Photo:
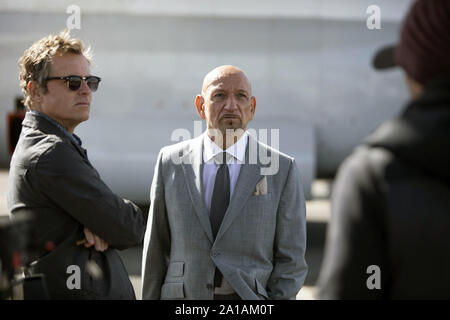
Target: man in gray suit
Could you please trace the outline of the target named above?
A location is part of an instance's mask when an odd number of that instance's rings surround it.
[[[294,299],[302,286],[307,273],[307,265],[305,260],[306,234],[305,202],[297,166],[294,159],[258,141],[245,131],[255,112],[256,101],[251,92],[251,85],[243,71],[233,66],[222,66],[213,70],[205,77],[201,94],[194,99],[198,113],[208,126],[206,132],[196,138],[163,148],[159,153],[150,195],[151,204],[144,244],[142,277],[143,281],[143,299]],[[276,170],[268,170],[267,161],[260,161],[263,154],[268,155],[277,165]]]

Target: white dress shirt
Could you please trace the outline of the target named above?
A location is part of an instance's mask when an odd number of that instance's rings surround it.
[[[225,151],[214,143],[205,131],[203,142],[203,161],[204,163],[202,175],[203,182],[204,200],[209,213],[210,210],[212,197],[217,170],[219,165],[215,159],[215,156],[224,152]],[[248,141],[248,135],[246,131],[239,139],[237,142],[225,150],[227,154],[227,165],[229,170],[230,182],[230,203],[239,174],[241,165],[244,162],[246,149]],[[221,287],[215,289],[215,294],[230,294],[235,292],[224,277],[221,286]]]

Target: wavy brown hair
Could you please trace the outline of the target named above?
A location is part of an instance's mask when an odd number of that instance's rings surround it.
[[[47,85],[45,79],[49,76],[52,59],[56,53],[68,53],[81,54],[91,63],[92,56],[91,47],[85,48],[81,40],[76,38],[71,38],[69,30],[67,29],[56,35],[51,34],[37,41],[29,48],[25,51],[23,56],[18,60],[20,84],[24,97],[23,102],[26,107],[30,109],[31,101],[27,86],[30,81],[36,81],[45,94],[47,91]]]

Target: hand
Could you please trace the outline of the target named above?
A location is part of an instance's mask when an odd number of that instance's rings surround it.
[[[104,240],[102,239],[87,228],[85,226],[84,231],[84,233],[86,238],[86,242],[84,244],[87,249],[93,245],[94,245],[96,250],[102,252],[108,249],[108,243]]]

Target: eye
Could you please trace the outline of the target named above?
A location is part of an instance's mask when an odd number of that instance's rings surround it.
[[[223,98],[225,96],[224,93],[218,92],[220,93],[217,93],[213,94],[213,98]]]

